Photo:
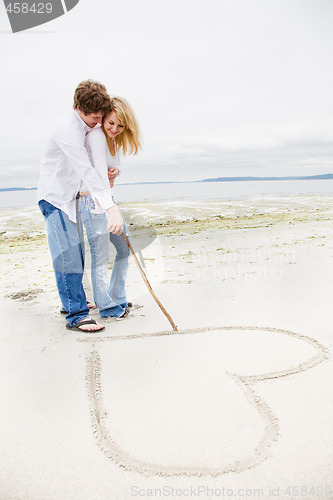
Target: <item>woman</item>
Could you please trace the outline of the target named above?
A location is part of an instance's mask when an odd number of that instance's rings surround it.
[[[126,243],[122,237],[111,233],[107,230],[106,213],[95,213],[95,202],[82,184],[80,190],[79,209],[86,231],[91,253],[91,277],[94,299],[102,318],[110,317],[123,318],[128,314],[130,304],[126,300],[125,281],[127,272],[129,251]],[[103,118],[102,126],[89,132],[86,139],[86,146],[91,161],[103,181],[104,185],[113,187],[115,177],[119,174],[120,155],[137,154],[141,146],[141,133],[132,108],[125,99],[114,96],[111,100],[111,112]],[[110,280],[108,284],[109,239],[116,249],[116,255]],[[127,227],[125,223],[124,231],[127,235]]]

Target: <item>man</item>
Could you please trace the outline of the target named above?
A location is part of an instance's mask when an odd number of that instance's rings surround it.
[[[124,225],[122,217],[112,199],[111,190],[105,186],[90,162],[85,146],[85,138],[87,133],[98,124],[101,124],[103,116],[110,112],[110,98],[103,84],[89,80],[80,83],[75,92],[73,110],[58,121],[52,129],[42,158],[39,185],[37,193],[39,206],[45,218],[48,241],[59,293],[63,308],[67,312],[67,329],[88,332],[103,331],[104,326],[89,318],[89,310],[82,284],[84,263],[83,248],[83,233],[80,219],[77,215],[77,195],[83,179],[96,203],[96,211],[100,213],[106,211],[108,230],[117,235],[122,234]]]

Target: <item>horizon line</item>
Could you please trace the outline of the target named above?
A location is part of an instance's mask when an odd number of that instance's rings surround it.
[[[275,176],[270,177],[268,176],[245,176],[223,177],[208,178],[199,180],[177,181],[143,181],[124,183],[119,183],[118,186],[123,186],[138,185],[145,184],[143,185],[154,184],[170,184],[189,183],[212,182],[230,182],[245,181],[282,180],[304,180],[308,179],[319,180],[328,180],[333,179],[333,173],[328,173],[326,174],[321,174],[306,176],[283,176],[279,177]],[[37,190],[37,187],[21,187],[13,186],[15,187],[0,188],[0,192],[6,191],[25,190]]]

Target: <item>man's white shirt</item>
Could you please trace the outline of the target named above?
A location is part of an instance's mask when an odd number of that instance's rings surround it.
[[[95,211],[100,214],[114,205],[110,186],[105,183],[91,163],[85,146],[86,134],[91,130],[80,117],[75,109],[58,120],[53,128],[45,148],[41,163],[39,184],[37,194],[37,201],[44,199],[65,212],[72,221],[76,222],[76,196],[83,181],[95,202]]]

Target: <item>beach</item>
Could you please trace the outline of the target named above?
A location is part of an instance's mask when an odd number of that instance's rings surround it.
[[[100,320],[107,328],[99,334],[72,333],[65,328],[45,234],[44,221],[37,206],[0,210],[1,309],[3,325],[1,336],[1,415],[0,498],[6,500],[98,500],[142,498],[301,498],[306,499],[333,498],[333,431],[332,362],[333,328],[332,308],[333,286],[333,197],[326,195],[294,195],[218,201],[135,202],[119,204],[130,229],[132,243],[155,292],[179,329],[175,333],[148,291],[131,258],[127,283],[128,299],[134,303],[128,318]],[[88,299],[92,299],[89,272],[89,254],[87,245],[84,284]],[[96,309],[90,317],[99,319]]]

